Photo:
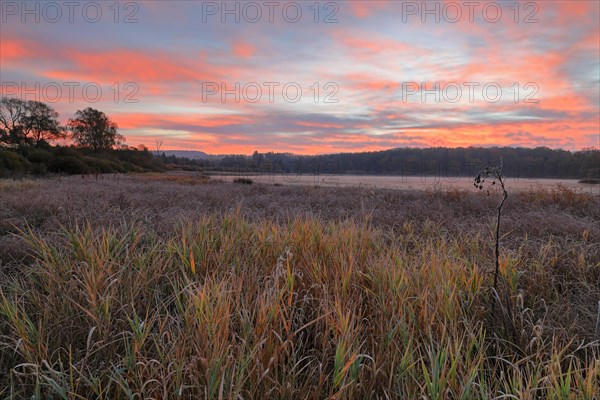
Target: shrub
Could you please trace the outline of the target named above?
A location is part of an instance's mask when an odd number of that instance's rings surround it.
[[[92,172],[89,167],[81,157],[82,156],[68,156],[64,157],[60,157],[56,159],[52,166],[52,171],[54,172],[72,174],[86,174]]]
[[[600,179],[581,179],[583,180],[579,180],[578,183],[587,184],[600,184]]]
[[[14,151],[8,150],[0,150],[0,170],[3,175],[9,172],[22,174],[29,169],[30,165],[27,159],[20,154]]]
[[[34,149],[28,153],[27,158],[30,162],[35,163],[43,164],[47,166],[51,165],[54,162],[55,158],[54,154],[50,151],[43,149]]]
[[[237,178],[232,182],[239,184],[244,184],[249,185],[253,184],[253,181],[251,179],[247,178]]]
[[[36,162],[31,164],[31,168],[30,172],[35,175],[45,175],[47,172],[47,168],[46,164]]]
[[[89,168],[91,172],[96,173],[109,173],[122,172],[122,167],[116,162],[104,159],[93,157],[85,157],[84,159]]]

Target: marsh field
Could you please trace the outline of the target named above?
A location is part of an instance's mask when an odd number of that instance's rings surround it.
[[[422,190],[463,190],[467,191],[473,189],[473,178],[464,176],[418,175],[407,175],[401,176],[336,174],[276,173],[239,173],[235,174],[214,172],[210,177],[216,180],[231,182],[240,178],[247,178],[256,183],[290,185],[348,188],[354,187],[372,189]],[[560,187],[583,193],[600,195],[600,184],[582,183],[575,179],[557,179],[514,177],[508,177],[507,181],[512,191],[533,191],[541,189],[551,190]],[[187,173],[191,177],[195,173]],[[185,175],[185,173],[176,173],[180,175]]]
[[[195,175],[143,174],[82,179],[78,177],[0,182],[0,399],[578,399],[600,399],[600,351],[598,326],[600,291],[600,197],[597,192],[563,184],[516,188],[507,182],[509,195],[502,218],[500,249],[500,277],[497,291],[492,291],[497,194],[466,187],[434,186],[413,190],[270,182],[243,185]]]

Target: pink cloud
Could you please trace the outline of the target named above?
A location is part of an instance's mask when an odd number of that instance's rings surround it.
[[[255,52],[256,48],[252,45],[248,43],[244,42],[239,42],[239,41],[234,43],[233,48],[234,54],[239,57],[244,58],[248,58],[252,57]]]

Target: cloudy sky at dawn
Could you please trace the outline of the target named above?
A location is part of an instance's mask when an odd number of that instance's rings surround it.
[[[421,2],[391,1],[206,2],[198,1],[66,2],[2,1],[0,36],[0,78],[3,94],[49,102],[65,121],[85,106],[102,110],[117,122],[129,145],[152,144],[159,137],[165,149],[201,150],[210,153],[290,152],[308,154],[389,149],[394,147],[467,146],[548,146],[574,150],[600,145],[600,1]]]

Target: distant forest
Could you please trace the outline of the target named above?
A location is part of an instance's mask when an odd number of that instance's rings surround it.
[[[600,179],[600,150],[596,148],[573,152],[542,147],[534,148],[493,147],[489,148],[405,148],[374,152],[346,153],[312,156],[303,156],[285,153],[255,153],[250,156],[239,155],[211,156],[201,152],[179,152],[170,156],[160,151],[161,140],[156,140],[156,150],[152,151],[146,146],[131,147],[124,144],[125,138],[119,134],[117,124],[103,112],[89,107],[75,112],[75,116],[64,126],[59,121],[59,114],[47,103],[3,96],[0,100],[0,177],[22,177],[26,175],[65,174],[91,174],[183,170],[243,174],[310,174],[315,175],[338,174],[357,174],[448,177],[473,176],[486,165],[503,162],[505,175],[509,177]],[[67,146],[52,145],[64,139],[72,142]],[[203,156],[209,159],[192,159],[177,155]]]
[[[195,160],[162,154],[158,157],[163,163],[187,169],[217,172],[230,172],[242,174],[265,173],[310,174],[324,175],[329,174],[353,174],[450,177],[457,176],[474,176],[485,165],[496,164],[502,159],[505,174],[510,177],[582,179],[587,178],[600,178],[600,149],[586,149],[574,152],[552,149],[546,147],[530,148],[496,147],[440,148],[404,148],[373,152],[346,153],[312,156],[302,156],[285,153],[262,153],[254,152],[252,156],[236,155],[223,156],[220,160]]]

